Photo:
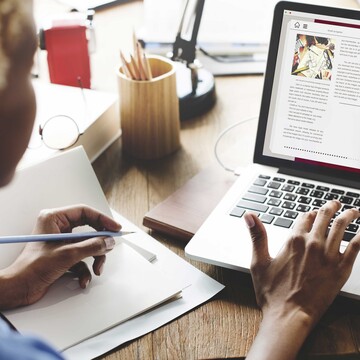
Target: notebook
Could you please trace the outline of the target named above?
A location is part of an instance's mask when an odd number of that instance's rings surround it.
[[[360,115],[359,78],[360,11],[284,2],[279,2],[275,9],[254,153],[254,163],[244,170],[186,247],[185,252],[189,258],[242,271],[249,271],[252,249],[250,238],[243,220],[243,214],[250,210],[257,213],[265,225],[268,233],[270,254],[274,257],[284,243],[289,232],[300,213],[319,207],[328,200],[336,198],[342,202],[343,208],[360,207],[360,147],[358,139],[360,131]],[[351,276],[342,289],[342,294],[352,297],[360,297],[360,258],[358,258]],[[343,251],[354,235],[359,232],[360,221],[356,220],[348,226],[341,246]]]

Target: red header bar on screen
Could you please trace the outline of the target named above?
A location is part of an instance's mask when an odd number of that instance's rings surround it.
[[[315,161],[299,158],[295,158],[295,159],[296,162],[300,162],[312,165],[325,167],[343,171],[346,171],[352,173],[360,173],[360,169],[348,167],[337,165],[321,162]]]
[[[314,22],[317,23],[330,25],[337,26],[345,27],[354,28],[360,29],[360,25],[347,23],[338,22],[325,20],[317,19],[316,18]]]

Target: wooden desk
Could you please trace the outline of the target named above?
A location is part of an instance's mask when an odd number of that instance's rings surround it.
[[[121,138],[95,161],[94,168],[111,207],[141,227],[143,216],[150,209],[162,201],[202,169],[215,163],[213,152],[214,143],[220,131],[239,120],[258,115],[263,79],[260,75],[242,77],[220,77],[216,79],[216,85],[218,98],[216,106],[207,114],[181,123],[181,149],[165,159],[151,162],[137,161],[123,155],[121,148]],[[155,331],[120,347],[100,358],[109,360],[122,359],[199,359],[244,357],[250,348],[261,320],[261,313],[257,307],[251,280],[249,275],[209,265],[191,261],[193,265],[227,286],[224,290],[212,300]],[[132,27],[141,23],[142,2],[137,1],[97,13],[95,19],[98,49],[92,60],[94,86],[103,90],[117,91],[114,70],[118,62],[118,49],[130,48]],[[312,359],[324,354],[330,355],[327,359],[338,359],[340,354],[353,354],[351,358],[360,358],[360,303],[339,297],[304,344],[302,359]],[[256,120],[237,130],[241,140],[233,149],[240,164],[246,165],[251,161],[253,144],[256,128]],[[154,234],[152,235],[180,256],[184,257],[184,243]],[[50,3],[45,0],[36,0],[37,9],[44,10]],[[274,331],[281,331],[275,324]],[[347,1],[347,5],[351,5],[354,1]]]

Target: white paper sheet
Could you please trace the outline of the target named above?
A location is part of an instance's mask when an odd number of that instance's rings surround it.
[[[161,272],[126,244],[121,244],[108,254],[104,272],[100,277],[93,277],[92,281],[86,290],[81,289],[78,284],[78,280],[69,275],[62,278],[54,284],[44,298],[33,305],[5,312],[8,318],[22,334],[31,333],[41,337],[58,349],[63,350],[131,318],[165,301],[179,293],[185,284],[167,276]]]
[[[147,234],[144,233],[144,236],[138,237],[137,242],[140,246],[157,254],[157,259],[153,264],[157,267],[166,271],[169,276],[173,276],[185,283],[191,278],[191,285],[183,289],[181,298],[168,303],[132,319],[81,343],[69,349],[64,352],[65,357],[70,360],[87,360],[99,356],[124,343],[139,337],[160,327],[182,315],[210,299],[223,289],[224,286],[211,278],[181,258]],[[125,218],[119,214],[113,211],[114,217],[116,219],[127,228],[132,224]],[[131,228],[141,231],[139,228]]]

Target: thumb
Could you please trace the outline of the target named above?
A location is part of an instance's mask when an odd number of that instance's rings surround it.
[[[244,219],[247,226],[249,230],[253,246],[252,263],[253,267],[255,265],[261,266],[267,264],[270,258],[268,250],[268,243],[267,234],[264,226],[260,220],[255,214],[248,212],[244,213]]]

